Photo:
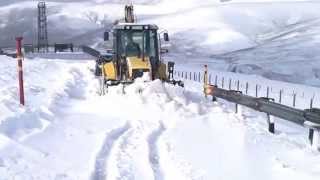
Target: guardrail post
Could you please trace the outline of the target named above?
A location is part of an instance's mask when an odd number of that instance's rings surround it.
[[[232,79],[229,79],[229,90],[233,89],[232,88]]]
[[[198,76],[198,82],[201,82],[201,73],[199,71]]]
[[[256,86],[256,97],[258,97],[258,83]]]
[[[194,71],[193,75],[194,73],[194,79],[192,80],[196,81],[196,73]]]
[[[274,117],[272,115],[268,114],[267,113],[268,123],[268,131],[273,134],[275,133],[275,124]]]
[[[281,105],[282,101],[282,98],[283,90],[281,89],[279,93],[279,102]]]
[[[189,72],[189,79],[192,80],[192,74],[193,73]]]
[[[270,89],[271,88],[267,87],[267,98],[269,98],[269,93]]]
[[[309,129],[309,134],[308,138],[311,145],[313,144],[313,143],[314,129]]]
[[[311,140],[310,139],[312,149],[317,150],[319,150],[320,132],[319,129],[312,129],[312,133]],[[311,132],[311,129],[310,130]],[[310,134],[309,135],[310,137]]]
[[[309,121],[305,121],[304,123],[304,127],[305,126],[309,128],[309,134],[308,138],[311,145],[312,149],[319,151],[320,149],[320,145],[319,147],[320,141],[320,124],[314,123]],[[312,110],[311,108],[310,110]]]

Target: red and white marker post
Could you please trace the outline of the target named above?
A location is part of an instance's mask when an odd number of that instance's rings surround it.
[[[17,57],[18,63],[18,72],[19,88],[20,104],[24,106],[25,105],[24,92],[23,74],[23,67],[22,62],[23,58],[22,53],[22,42],[23,38],[21,37],[17,37],[16,40]]]

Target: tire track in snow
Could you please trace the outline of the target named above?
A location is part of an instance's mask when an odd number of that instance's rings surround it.
[[[119,150],[117,154],[117,162],[118,176],[115,178],[119,180],[125,179],[128,180],[134,179],[133,168],[132,160],[133,156],[132,152],[134,148],[133,149],[134,146],[131,141],[131,138],[134,138],[135,134],[135,129],[133,128],[128,131],[121,137],[121,141],[118,148],[119,148]]]
[[[95,166],[93,174],[92,172],[91,180],[105,180],[107,176],[108,172],[107,171],[107,163],[112,149],[115,142],[123,135],[129,130],[131,124],[127,123],[125,125],[119,128],[117,128],[108,133],[105,139],[102,147],[97,155],[95,162]]]
[[[147,172],[149,168],[145,169],[144,175],[149,175],[148,179],[162,180],[163,176],[161,171],[159,159],[159,154],[157,144],[159,138],[165,129],[162,123],[157,127],[154,123],[153,126],[156,127],[151,130],[144,129],[147,128],[142,124],[138,123],[135,127],[131,127],[121,138],[117,143],[119,143],[115,149],[117,152],[116,166],[118,173],[110,179],[114,178],[120,180],[132,180],[138,178],[136,173],[137,169],[150,167],[150,173]],[[144,167],[142,164],[142,167],[140,163],[144,164]]]
[[[161,169],[161,166],[159,161],[160,157],[159,150],[157,144],[159,139],[165,130],[165,128],[162,122],[160,122],[159,128],[155,130],[150,134],[148,138],[149,154],[149,162],[153,171],[154,179],[155,180],[162,180],[164,179],[164,175]]]

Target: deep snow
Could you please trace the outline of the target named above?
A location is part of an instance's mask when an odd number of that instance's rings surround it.
[[[0,134],[0,179],[8,180],[13,179],[77,179],[207,179],[285,179],[289,177],[293,179],[318,179],[320,174],[319,161],[319,153],[310,148],[307,138],[307,129],[291,124],[281,120],[277,120],[277,132],[275,136],[267,133],[265,115],[244,108],[244,116],[234,114],[233,104],[224,102],[214,103],[202,96],[200,83],[186,81],[186,88],[176,87],[156,81],[145,83],[142,79],[124,89],[126,93],[122,95],[122,87],[116,87],[110,88],[108,94],[104,96],[98,96],[98,81],[93,75],[91,70],[94,65],[92,61],[33,59],[25,59],[27,107],[20,107],[17,102],[15,71],[15,60],[1,56],[1,86],[6,87],[1,90],[1,97],[10,96],[15,98],[9,98],[0,103],[2,113]]]
[[[37,53],[24,61],[27,107],[21,107],[18,103],[15,60],[4,56],[0,56],[0,180],[33,179],[71,180],[93,179],[158,179],[209,179],[266,179],[320,179],[320,155],[310,147],[307,138],[308,133],[306,129],[276,118],[276,134],[272,135],[267,132],[265,115],[245,108],[243,115],[234,114],[234,104],[222,101],[215,104],[202,96],[202,83],[186,81],[186,87],[182,88],[165,85],[158,81],[144,83],[140,80],[134,84],[126,87],[126,94],[122,94],[122,87],[112,87],[107,95],[100,97],[97,92],[98,80],[92,75],[93,61],[82,54],[77,54],[78,59],[71,58],[66,54],[58,59],[54,54],[48,54],[39,59]],[[287,1],[265,0],[247,1],[243,0],[226,2],[190,0],[135,0],[139,22],[154,23],[170,31],[171,43],[165,45],[171,49],[165,58],[176,62],[178,71],[202,71],[203,65],[208,63],[213,76],[218,75],[226,79],[241,80],[241,89],[246,81],[250,83],[250,94],[254,94],[253,86],[260,85],[259,95],[264,96],[267,85],[273,89],[271,95],[277,99],[279,89],[285,89],[284,103],[290,105],[293,91],[298,93],[298,108],[308,108],[310,97],[316,96],[315,106],[319,107],[319,88],[276,81],[271,79],[315,86],[319,86],[318,67],[318,29],[319,5],[318,1]],[[75,0],[59,1],[48,1],[49,11],[49,31],[50,43],[71,41],[77,44],[88,44],[104,48],[101,37],[104,31],[115,19],[122,18],[123,6],[124,1],[106,0],[85,1]],[[1,46],[13,45],[13,36],[24,34],[26,43],[36,42],[33,38],[36,31],[33,26],[36,22],[34,8],[37,2],[28,0],[22,1],[13,0],[0,3],[0,33],[8,35],[0,37]],[[241,75],[236,73],[253,75]]]

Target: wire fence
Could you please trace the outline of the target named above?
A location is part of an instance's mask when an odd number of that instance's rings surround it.
[[[239,78],[224,76],[217,74],[209,74],[208,77],[209,84],[214,85],[223,89],[230,90],[235,90],[240,91],[247,95],[255,97],[265,97],[274,99],[274,101],[287,106],[294,107],[299,109],[318,108],[320,107],[320,97],[318,93],[313,91],[307,92],[302,90],[306,88],[299,88],[291,87],[289,88],[287,84],[286,87],[275,85],[273,86],[267,83],[263,82],[257,83],[259,82],[254,82],[250,80],[244,80]],[[204,79],[204,72],[199,72],[181,71],[175,70],[174,75],[180,79],[203,83]]]

